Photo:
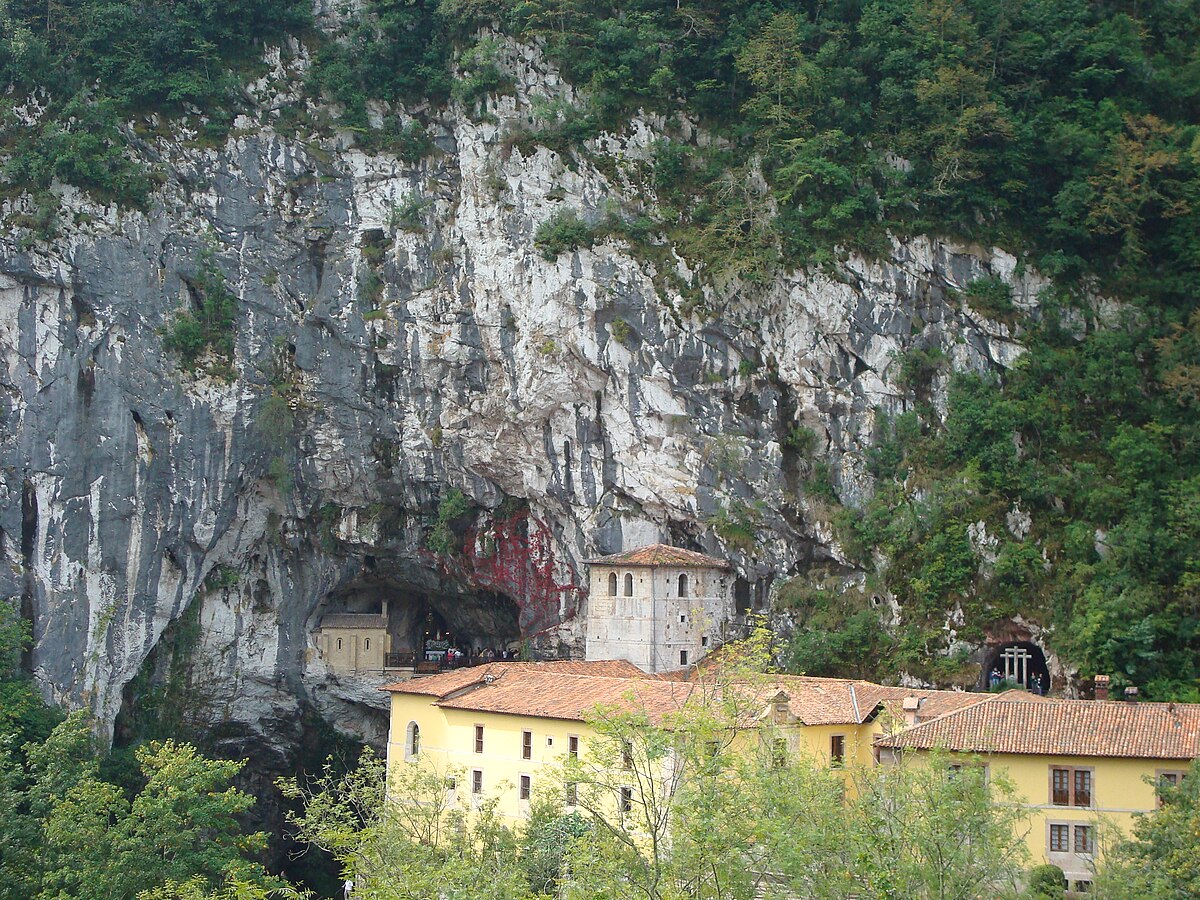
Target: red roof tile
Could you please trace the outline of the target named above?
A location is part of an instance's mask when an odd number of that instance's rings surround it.
[[[875,740],[878,746],[902,749],[939,749],[968,752],[1191,760],[1200,755],[1200,704],[1129,703],[1050,699],[1009,692]]]
[[[444,697],[467,686],[484,681],[485,676],[497,676],[504,673],[525,672],[548,672],[560,674],[593,675],[620,678],[648,678],[647,674],[632,663],[624,660],[552,660],[536,662],[495,662],[473,667],[453,670],[431,676],[415,678],[382,687],[383,691]]]
[[[730,569],[729,563],[700,553],[663,544],[654,544],[648,546],[588,560],[588,564],[631,566],[629,567],[653,567],[658,566],[683,567],[687,566]]]

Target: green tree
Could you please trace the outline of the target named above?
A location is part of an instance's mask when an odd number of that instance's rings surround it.
[[[1134,825],[1132,838],[1121,842],[1106,854],[1095,884],[1096,895],[1107,900],[1156,900],[1200,896],[1200,770],[1194,763],[1188,773],[1176,786],[1160,781],[1156,788],[1161,801],[1160,809],[1139,817]]]

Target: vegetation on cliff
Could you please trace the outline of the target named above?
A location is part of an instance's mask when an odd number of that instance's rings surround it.
[[[962,611],[966,639],[1017,612],[1052,626],[1051,645],[1084,676],[1103,671],[1158,698],[1200,698],[1200,475],[1194,407],[1200,397],[1200,318],[1196,318],[1200,238],[1200,17],[1193,2],[1091,3],[1084,0],[837,0],[833,3],[628,0],[604,4],[567,0],[369,0],[331,36],[312,31],[308,4],[293,0],[113,4],[102,0],[10,0],[0,10],[0,80],[15,88],[0,105],[5,180],[40,197],[31,227],[53,234],[56,178],[123,205],[144,205],[157,176],[137,152],[140,131],[158,127],[158,115],[187,117],[201,139],[220,140],[242,102],[238,85],[263,44],[299,35],[315,53],[306,90],[336,102],[338,122],[369,148],[389,147],[411,158],[432,149],[423,128],[388,117],[372,126],[366,103],[461,100],[474,116],[486,116],[488,94],[508,90],[488,28],[539,43],[582,93],[577,105],[545,104],[512,145],[543,144],[568,155],[588,156],[585,141],[642,107],[667,114],[668,129],[642,174],[657,203],[607,216],[602,227],[648,254],[665,238],[711,283],[750,292],[779,266],[832,266],[848,252],[884,253],[893,235],[937,234],[1006,248],[1056,281],[1034,318],[1022,314],[999,279],[984,279],[964,291],[964,310],[1012,328],[1030,352],[1004,377],[950,376],[942,348],[921,348],[897,364],[916,401],[911,411],[885,424],[871,460],[878,491],[864,509],[835,511],[842,542],[870,569],[881,552],[891,563],[872,578],[902,603],[897,633],[870,637],[862,604],[809,603],[794,659],[812,672],[829,669],[811,649],[832,645],[872,653],[880,677],[899,668],[947,681],[958,676],[937,654],[948,648],[947,618]],[[590,243],[595,225],[562,217],[538,233],[546,255]],[[224,318],[210,332],[181,316],[175,337],[182,357],[224,347]],[[679,114],[697,119],[724,141],[703,148],[683,140]],[[951,379],[945,419],[925,401],[930,380]],[[1123,304],[1102,318],[1088,299],[1099,293]],[[22,104],[45,109],[30,128]],[[1029,528],[1009,528],[1012,517],[1031,517]],[[837,486],[813,481],[813,496]]]

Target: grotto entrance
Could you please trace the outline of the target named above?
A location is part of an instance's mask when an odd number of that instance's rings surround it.
[[[982,669],[980,688],[984,690],[995,690],[1004,687],[1017,687],[1041,694],[1049,693],[1050,677],[1044,653],[1036,644],[1026,641],[1005,643],[992,648]]]
[[[376,671],[387,668],[437,669],[467,664],[509,652],[514,654],[521,638],[516,603],[506,595],[486,590],[460,592],[450,585],[444,590],[415,585],[406,579],[373,573],[327,595],[315,633],[318,647],[330,668],[357,671]]]

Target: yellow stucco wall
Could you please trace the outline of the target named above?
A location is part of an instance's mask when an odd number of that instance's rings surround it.
[[[416,722],[420,729],[420,751],[439,769],[461,769],[464,773],[456,791],[459,802],[468,802],[471,793],[472,771],[481,770],[483,795],[499,797],[498,812],[506,817],[521,818],[528,814],[529,804],[519,798],[520,776],[530,776],[532,797],[550,789],[553,782],[552,770],[564,761],[571,735],[578,737],[582,757],[595,734],[587,724],[580,722],[439,708],[430,702],[432,698],[393,693],[387,760],[389,774],[406,761],[406,743],[410,723]],[[532,732],[531,759],[523,759],[523,731]],[[475,725],[483,725],[483,753],[475,753]]]
[[[1002,774],[1012,782],[1020,803],[1030,814],[1024,826],[1030,865],[1052,863],[1061,867],[1071,882],[1091,880],[1094,866],[1117,837],[1130,834],[1135,815],[1155,810],[1156,798],[1152,781],[1161,771],[1184,771],[1188,764],[1184,761],[1005,754],[982,755],[961,758],[964,762],[977,760],[986,764],[991,778]],[[1051,769],[1056,767],[1080,767],[1093,770],[1091,807],[1058,806],[1051,803]],[[1096,854],[1074,854],[1074,825],[1089,825],[1095,828]],[[1050,824],[1063,824],[1070,827],[1068,853],[1050,852]],[[927,759],[927,754],[908,750],[907,758]]]

